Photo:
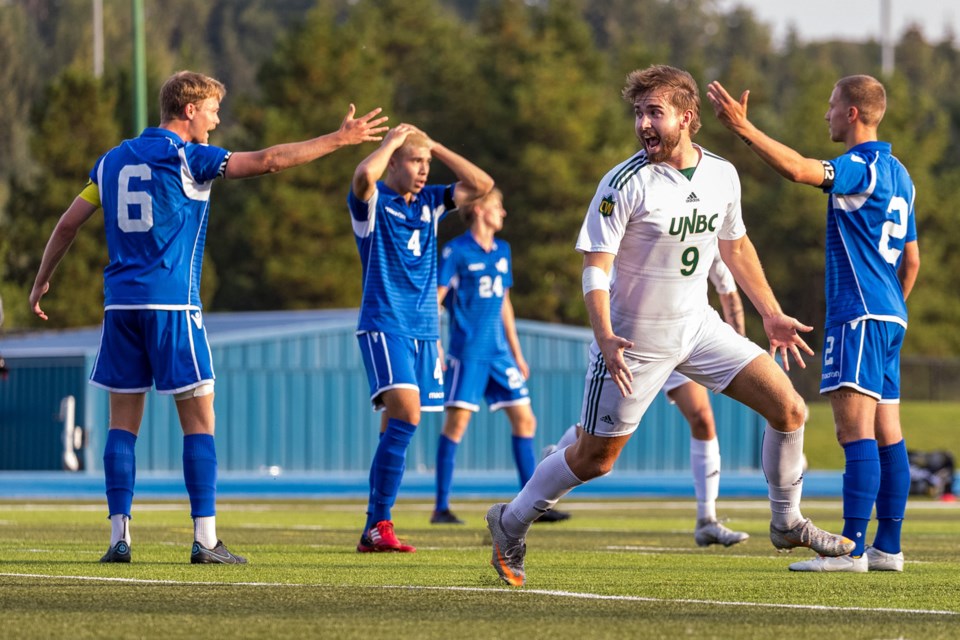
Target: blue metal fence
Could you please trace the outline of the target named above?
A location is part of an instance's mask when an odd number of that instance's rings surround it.
[[[285,472],[350,473],[367,471],[378,439],[380,416],[370,409],[367,383],[354,333],[356,311],[274,312],[246,314],[208,314],[206,319],[217,373],[217,441],[220,469],[230,472],[260,472],[275,467]],[[99,331],[91,329],[7,340],[2,347],[12,372],[9,380],[0,383],[0,469],[60,469],[62,427],[57,418],[61,397],[73,394],[77,399],[77,422],[89,428],[88,468],[99,470],[102,444],[108,421],[108,394],[85,383],[97,348]],[[529,385],[534,413],[538,419],[537,447],[553,442],[579,417],[590,330],[521,320],[516,325],[531,371]],[[678,410],[659,395],[616,465],[622,471],[677,471],[689,468],[689,430]],[[181,468],[182,441],[173,399],[150,392],[137,449],[139,471],[175,471]],[[723,396],[712,396],[726,471],[758,470],[763,420],[743,406]],[[510,471],[514,468],[507,417],[483,408],[474,418],[458,453],[458,471]],[[408,453],[407,469],[431,471],[443,414],[426,414]]]

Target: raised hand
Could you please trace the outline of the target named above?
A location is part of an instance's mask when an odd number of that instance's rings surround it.
[[[747,110],[749,90],[744,90],[738,103],[717,80],[708,84],[707,97],[713,107],[715,114],[723,125],[734,131],[738,126],[747,121]]]
[[[382,134],[388,131],[389,127],[381,125],[388,120],[386,116],[375,118],[383,109],[377,108],[362,116],[355,119],[356,108],[354,104],[350,104],[347,113],[340,126],[339,132],[347,144],[358,144],[365,142],[382,140]]]

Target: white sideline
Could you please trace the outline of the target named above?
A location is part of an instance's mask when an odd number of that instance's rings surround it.
[[[768,603],[687,599],[677,599],[620,595],[608,595],[563,591],[497,588],[384,585],[378,586],[256,582],[189,581],[88,576],[54,575],[17,573],[0,573],[0,577],[17,577],[22,578],[114,582],[134,584],[199,586],[280,587],[390,589],[417,591],[446,591],[488,593],[504,593],[595,600],[676,604],[692,604],[727,607],[750,607],[803,610],[914,614],[942,616],[953,616],[960,615],[958,611],[913,609],[856,607],[780,603]]]

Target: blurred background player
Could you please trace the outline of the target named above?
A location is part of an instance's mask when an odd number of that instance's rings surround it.
[[[273,146],[260,151],[234,153],[209,144],[209,134],[219,123],[219,108],[226,91],[221,82],[199,73],[181,71],[168,78],[160,90],[161,123],[100,156],[90,173],[90,181],[58,221],[48,242],[29,299],[34,314],[46,320],[39,303],[50,287],[50,278],[84,223],[102,208],[109,258],[104,274],[105,309],[100,348],[91,374],[90,383],[110,391],[109,429],[103,457],[111,531],[110,546],[100,562],[131,562],[129,521],[131,514],[136,470],[135,447],[144,411],[146,391],[155,385],[158,393],[174,396],[183,435],[183,471],[195,526],[191,563],[246,563],[245,559],[230,552],[217,537],[215,525],[217,462],[214,440],[214,370],[201,310],[199,289],[212,183],[217,178],[247,178],[304,164],[348,145],[380,140],[385,118],[375,118],[380,108],[354,120],[355,107],[351,105],[338,131],[301,142]]]
[[[843,479],[844,535],[857,543],[851,554],[835,558],[822,557],[790,565],[794,571],[902,571],[904,562],[900,541],[910,483],[909,459],[900,424],[900,352],[907,325],[907,299],[916,280],[920,262],[914,211],[916,189],[906,169],[893,154],[890,143],[878,141],[878,128],[886,108],[886,91],[880,82],[867,74],[842,77],[834,86],[825,116],[832,142],[844,143],[847,152],[831,160],[810,159],[765,135],[747,119],[748,90],[737,101],[717,82],[710,83],[707,94],[720,121],[747,143],[756,154],[786,179],[820,188],[828,195],[825,273],[826,312],[820,393],[830,398],[839,443],[844,448],[845,468]],[[872,548],[866,546],[866,533],[875,505],[878,524]]]
[[[375,409],[384,411],[380,439],[371,466],[367,518],[357,548],[358,552],[415,552],[415,547],[401,543],[395,534],[392,513],[404,471],[406,450],[421,419],[421,411],[440,411],[444,400],[442,364],[438,354],[439,310],[437,295],[437,224],[448,212],[488,193],[493,187],[493,179],[481,169],[408,123],[391,129],[379,147],[356,167],[347,201],[362,268],[362,296],[357,336],[370,387],[370,399]],[[454,184],[426,185],[433,157],[443,162],[459,180]]]
[[[704,546],[719,544],[729,546],[748,540],[749,533],[731,530],[717,520],[716,503],[719,493],[721,462],[720,451],[716,430],[715,418],[706,388],[674,370],[667,380],[662,389],[672,403],[676,404],[689,425],[691,433],[690,444],[690,462],[694,483],[697,508],[697,518],[694,536],[697,545]],[[709,278],[719,296],[723,317],[740,335],[745,335],[743,305],[733,277],[717,253],[710,270]],[[543,453],[547,455],[574,443],[579,434],[579,425],[573,425],[566,431],[557,444],[546,447]]]
[[[448,243],[442,250],[439,275],[438,299],[448,307],[450,315],[450,331],[445,378],[445,420],[438,443],[436,466],[436,505],[430,521],[435,524],[464,524],[450,509],[449,503],[456,452],[473,414],[478,411],[481,398],[485,399],[492,413],[503,408],[511,424],[513,453],[521,488],[532,475],[537,463],[533,442],[536,429],[536,419],[531,409],[529,394],[525,381],[529,376],[529,367],[523,356],[516,329],[514,311],[510,298],[512,283],[512,258],[509,243],[494,237],[503,227],[505,211],[500,190],[495,188],[486,195],[461,207],[460,213],[469,230]],[[539,521],[556,521],[566,519],[570,515],[549,510]]]

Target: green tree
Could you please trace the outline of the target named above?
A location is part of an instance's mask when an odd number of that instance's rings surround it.
[[[114,116],[116,101],[115,89],[93,79],[89,74],[67,71],[52,82],[33,118],[32,154],[40,165],[48,168],[35,180],[25,183],[16,180],[12,189],[9,215],[0,232],[7,246],[3,264],[5,285],[4,294],[8,328],[35,325],[40,322],[29,313],[27,298],[47,240],[56,222],[80,191],[95,160],[105,149],[105,145],[115,144],[120,137]],[[85,226],[57,271],[43,306],[51,319],[44,326],[61,327],[98,324],[102,316],[102,271],[107,262],[102,216],[95,215]]]

